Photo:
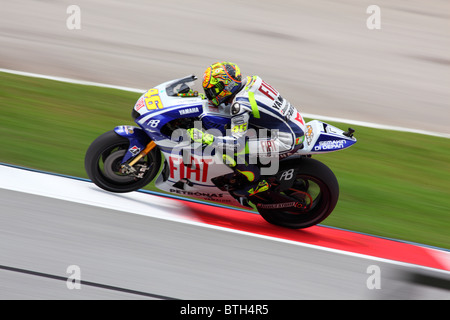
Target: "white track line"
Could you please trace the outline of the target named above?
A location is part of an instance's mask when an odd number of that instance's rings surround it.
[[[391,126],[367,122],[348,119],[331,117],[313,114],[302,113],[302,116],[313,119],[317,119],[325,121],[330,121],[355,125],[372,128],[397,131],[414,133],[445,138],[450,138],[450,134],[407,128],[395,126]],[[39,78],[75,84],[108,88],[139,93],[144,93],[148,89],[141,89],[119,86],[112,85],[101,83],[85,81],[61,77],[52,76],[39,74],[20,71],[0,68],[0,72],[30,77]]]
[[[138,192],[134,192],[123,194],[117,194],[103,191],[90,182],[70,178],[66,177],[11,167],[0,164],[0,189],[4,189],[88,205],[140,215],[217,230],[274,241],[350,256],[404,266],[425,269],[447,273],[447,271],[367,255],[336,249],[263,235],[198,222],[189,212],[189,208],[183,208],[178,201],[170,199]],[[432,255],[443,263],[450,263],[450,252],[429,249]]]
[[[136,193],[118,196],[111,202],[112,198],[104,202],[97,197],[91,199],[87,196],[92,194],[92,189],[88,188],[86,189],[78,190],[79,194],[73,191],[69,185],[67,188],[61,188],[59,183],[52,183],[40,181],[34,187],[29,178],[37,175],[40,177],[45,176],[49,179],[65,179],[66,183],[72,184],[72,186],[83,182],[65,178],[31,172],[27,172],[27,177],[22,180],[17,178],[17,173],[19,169],[15,169],[14,177],[8,179],[4,179],[7,170],[11,173],[5,166],[0,165],[1,178],[0,188],[44,196],[64,200],[117,210],[121,210],[132,213],[150,216],[157,218],[162,218],[160,210],[157,214],[149,214],[148,204],[141,208],[136,208],[136,201],[143,203],[142,194]],[[249,233],[242,231],[209,225],[181,218],[177,213],[169,213],[174,205],[170,200],[165,201],[157,203],[166,208],[163,219],[192,224],[210,228],[278,241],[308,247],[374,260],[382,261],[404,265],[409,264],[333,249],[287,240]],[[139,93],[143,93],[147,89],[140,89],[79,80],[72,79],[6,69],[0,68],[0,72],[30,77],[39,78],[75,84],[108,88]],[[303,114],[306,118],[320,119],[327,121],[333,121],[380,129],[409,132],[448,138],[450,138],[450,134],[432,132],[378,124],[347,119],[329,117],[311,114]],[[440,261],[444,260],[450,265],[450,261],[448,253],[435,250],[440,257]],[[59,186],[51,192],[47,187],[45,193],[41,188],[43,185],[47,186]],[[65,194],[60,194],[61,190],[70,190]],[[145,201],[148,201],[150,196],[145,194]],[[5,181],[16,182],[12,184],[5,184]],[[102,194],[107,197],[113,195],[106,193]],[[127,203],[128,199],[132,203]]]
[[[142,93],[148,91],[144,89],[139,89],[120,86],[111,85],[100,83],[85,81],[72,79],[68,78],[52,76],[33,73],[25,72],[14,70],[0,68],[0,72],[23,76],[38,78],[63,82],[74,84],[101,87],[133,92]]]

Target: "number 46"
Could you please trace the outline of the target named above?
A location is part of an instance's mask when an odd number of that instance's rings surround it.
[[[158,94],[158,89],[151,89],[144,95],[146,105],[149,110],[162,109],[163,107],[162,101],[161,100]]]

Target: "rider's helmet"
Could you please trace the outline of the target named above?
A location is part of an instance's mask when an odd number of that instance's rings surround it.
[[[216,106],[218,106],[239,91],[240,87],[241,87],[242,77],[239,67],[235,64],[230,62],[218,62],[208,67],[205,72],[203,78],[203,86],[206,97]]]

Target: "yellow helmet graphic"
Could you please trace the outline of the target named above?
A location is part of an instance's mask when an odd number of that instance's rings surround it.
[[[239,68],[236,64],[229,62],[218,62],[208,67],[205,72],[203,78],[203,86],[206,96],[213,104],[217,106],[225,101],[239,90],[242,80],[242,76]]]

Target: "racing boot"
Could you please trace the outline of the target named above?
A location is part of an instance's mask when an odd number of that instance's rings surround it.
[[[264,179],[260,181],[259,182],[256,187],[252,188],[248,190],[248,196],[253,196],[259,193],[265,192],[269,190],[270,184],[265,180]]]
[[[250,164],[242,158],[240,158],[240,163],[237,162],[237,158],[226,156],[228,155],[224,154],[223,159],[224,163],[228,165],[238,175],[242,177],[243,183],[239,189],[231,191],[231,193],[240,204],[248,207],[252,208],[248,202],[248,197],[264,192],[269,190],[269,183],[265,180],[260,180],[260,168],[255,164]],[[235,156],[240,157],[247,156],[245,155],[240,155],[236,154]]]
[[[248,198],[252,196],[265,194],[263,193],[267,191],[268,191],[270,187],[270,184],[264,179],[260,181],[259,182],[248,185],[245,187],[241,189],[237,190],[233,190],[231,193],[233,196],[241,205],[246,206],[250,208],[254,208],[249,204]]]
[[[264,179],[260,180],[259,178],[259,174],[258,173],[257,178],[253,175],[251,171],[243,171],[236,169],[236,171],[245,176],[247,182],[243,187],[239,189],[234,191],[235,194],[244,197],[249,197],[261,193],[268,191],[270,186],[268,182]]]

